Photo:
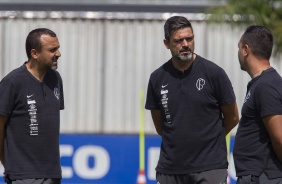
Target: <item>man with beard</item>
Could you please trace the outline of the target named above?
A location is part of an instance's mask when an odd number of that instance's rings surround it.
[[[247,72],[252,79],[247,86],[247,91],[243,106],[242,106],[240,123],[236,134],[233,153],[236,172],[238,179],[237,183],[240,184],[250,183],[275,184],[282,184],[282,97],[282,81],[281,77],[274,68],[271,67],[269,61],[272,53],[273,43],[273,37],[271,32],[264,27],[260,26],[249,26],[242,36],[238,44],[238,56],[241,67],[242,70]]]
[[[149,81],[145,108],[151,111],[152,118],[157,132],[162,138],[161,150],[159,160],[156,169],[156,178],[158,183],[163,184],[185,184],[189,183],[198,184],[222,184],[226,182],[228,162],[225,136],[237,125],[239,119],[235,95],[230,80],[222,68],[194,53],[194,35],[191,23],[185,17],[179,16],[175,16],[168,19],[165,23],[164,28],[165,36],[164,43],[167,49],[171,50],[172,58],[151,74]]]
[[[55,70],[57,67],[57,61],[61,54],[59,50],[60,45],[56,34],[51,30],[44,28],[39,28],[30,32],[26,40],[26,52],[28,59],[22,66],[14,70],[4,77],[0,83],[0,159],[5,169],[5,179],[8,184],[23,184],[27,183],[38,184],[61,184],[61,173],[59,149],[60,110],[64,108],[63,88],[61,76]]]

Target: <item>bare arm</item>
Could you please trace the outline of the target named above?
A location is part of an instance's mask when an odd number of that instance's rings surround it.
[[[263,121],[267,131],[271,140],[272,146],[275,153],[277,157],[280,161],[282,164],[282,115],[271,115],[269,116],[263,117]]]
[[[237,125],[239,120],[239,116],[238,111],[237,104],[235,101],[234,103],[226,105],[220,106],[221,110],[224,120],[225,133],[226,135]]]
[[[0,115],[0,160],[3,166],[5,167],[4,149],[4,138],[5,126],[7,119],[7,117],[3,116]]]
[[[159,135],[161,135],[162,130],[161,121],[161,114],[160,110],[151,110],[151,114],[155,127],[156,130]]]

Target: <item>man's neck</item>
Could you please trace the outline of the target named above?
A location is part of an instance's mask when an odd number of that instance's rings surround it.
[[[37,80],[40,80],[38,81],[42,82],[45,76],[46,72],[46,70],[40,70],[40,69],[36,63],[31,61],[29,61],[25,64],[27,69]]]

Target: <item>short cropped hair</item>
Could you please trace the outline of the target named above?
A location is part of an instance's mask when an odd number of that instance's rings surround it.
[[[39,28],[31,31],[28,35],[26,41],[26,53],[29,60],[31,57],[31,50],[34,49],[38,51],[41,51],[41,46],[42,46],[40,41],[40,37],[43,35],[50,35],[52,37],[56,37],[56,34],[52,31],[46,28]]]
[[[273,44],[273,38],[272,34],[269,30],[262,26],[254,25],[247,27],[244,33],[241,38],[241,41],[242,45],[248,44],[251,49],[252,53],[257,57],[262,59],[266,59],[269,60],[271,56],[272,52]]]
[[[193,33],[193,29],[191,24],[185,17],[181,16],[174,16],[167,19],[167,20],[164,25],[164,29],[165,39],[169,41],[170,39],[171,33],[172,31],[187,27],[190,27],[192,30]]]

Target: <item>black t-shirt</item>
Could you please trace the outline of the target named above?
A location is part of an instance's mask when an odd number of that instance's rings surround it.
[[[171,59],[151,74],[148,86],[147,97],[145,108],[151,110],[160,110],[162,121],[162,140],[160,156],[156,170],[161,173],[168,174],[183,174],[199,172],[207,170],[224,168],[228,167],[225,135],[222,115],[220,110],[220,106],[233,103],[235,102],[235,97],[231,83],[223,69],[211,62],[199,56],[198,55],[189,69],[183,73],[174,68]]]
[[[263,122],[262,117],[270,115],[282,114],[282,82],[281,78],[274,68],[270,68],[262,73],[261,75],[252,79],[247,86],[247,92],[241,112],[241,117],[235,139],[233,154],[234,156],[234,160],[237,176],[252,175],[258,176],[263,172],[271,179],[279,177],[282,177],[282,164],[276,156],[271,145],[271,141]]]
[[[5,129],[4,151],[5,153],[5,176],[9,175],[10,179],[54,178],[61,178],[59,147],[60,112],[64,107],[62,79],[57,71],[51,70],[47,71],[43,82],[38,81],[27,69],[25,65],[22,66],[14,70],[5,77],[4,77],[0,83],[0,114],[8,117]]]

